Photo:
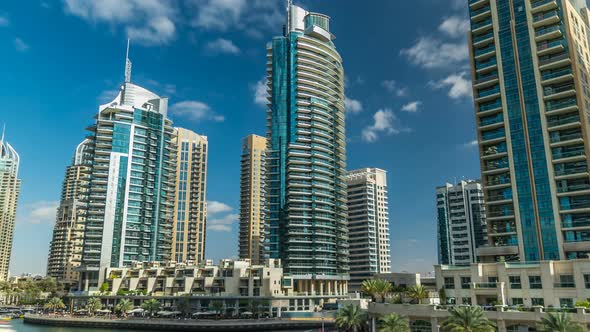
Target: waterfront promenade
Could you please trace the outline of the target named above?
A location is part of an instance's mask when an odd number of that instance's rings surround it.
[[[219,331],[280,331],[318,329],[322,327],[322,322],[317,320],[281,320],[277,319],[261,320],[256,320],[252,319],[246,320],[180,320],[158,319],[113,319],[82,317],[68,317],[37,315],[26,315],[24,319],[24,324],[30,324],[51,326],[89,328],[119,329],[140,330],[165,331],[183,331],[196,330]],[[324,321],[325,327],[333,327],[334,323],[330,321]]]

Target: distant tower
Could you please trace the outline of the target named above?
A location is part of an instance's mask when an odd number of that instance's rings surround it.
[[[17,204],[21,185],[21,181],[18,177],[20,159],[18,153],[9,143],[5,141],[4,130],[0,139],[0,281],[7,281],[9,274],[9,265],[12,249],[14,228],[16,217]]]
[[[90,179],[90,166],[87,159],[89,140],[84,140],[77,148],[71,165],[66,168],[66,172],[62,187],[62,191],[51,243],[47,266],[47,275],[54,278],[68,290],[79,282],[79,273],[77,269],[80,265],[83,246],[85,224],[88,200],[88,187]]]
[[[264,213],[265,191],[264,187],[265,177],[265,158],[267,142],[266,138],[256,135],[250,135],[243,139],[242,146],[240,190],[240,230],[238,247],[240,259],[250,259],[253,264],[259,264],[263,262],[262,251],[262,242],[264,238]]]

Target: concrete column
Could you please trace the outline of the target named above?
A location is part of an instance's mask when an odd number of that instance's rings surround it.
[[[320,289],[320,295],[324,295],[324,282],[320,281],[319,283]]]
[[[311,286],[311,294],[314,295],[316,290],[315,289],[315,280],[311,280],[310,282]]]
[[[497,326],[498,332],[504,332],[508,331],[506,329],[505,321],[503,320],[497,320],[496,325],[497,323]]]
[[[331,283],[332,283],[331,281],[327,281],[327,291],[328,295],[332,295],[332,287]]]
[[[431,331],[434,332],[439,332],[438,321],[439,320],[435,317],[431,317],[430,324],[431,322]]]

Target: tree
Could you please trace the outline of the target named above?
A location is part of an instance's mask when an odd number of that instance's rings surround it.
[[[97,311],[102,309],[102,304],[101,299],[96,297],[91,297],[93,298],[89,298],[86,304],[86,309],[89,311],[87,312],[91,315],[94,315]]]
[[[361,310],[359,306],[352,305],[348,305],[340,309],[336,318],[336,326],[340,329],[351,332],[358,332],[366,324],[367,318],[365,313]]]
[[[449,309],[450,316],[445,320],[441,326],[441,330],[444,332],[495,332],[496,330],[492,322],[491,322],[485,317],[484,312],[480,307],[470,306],[458,307]]]
[[[221,312],[223,308],[223,302],[219,301],[213,301],[211,304],[212,309],[216,312],[216,316],[218,316]]]
[[[262,305],[260,301],[255,300],[251,300],[248,304],[248,309],[251,313],[252,311],[253,316],[256,317],[260,314],[260,310]]]
[[[110,286],[109,284],[105,282],[106,283],[101,284],[101,285],[99,289],[100,294],[103,295],[107,294],[109,292]]]
[[[388,295],[392,292],[393,287],[391,283],[389,281],[380,279],[376,279],[375,282],[376,294],[380,297],[381,301],[381,303],[384,303],[387,296]]]
[[[572,320],[571,316],[566,313],[549,313],[546,317],[542,318],[539,324],[539,328],[541,332],[581,332],[586,331],[582,326],[576,323]]]
[[[424,286],[420,285],[416,285],[410,288],[409,288],[407,292],[407,296],[415,300],[420,304],[422,303],[422,300],[429,298],[429,293],[427,289]]]
[[[177,311],[181,312],[183,317],[187,317],[191,314],[192,310],[192,308],[190,304],[190,301],[186,298],[181,298],[177,303],[176,307]]]
[[[60,309],[65,309],[65,307],[66,307],[61,298],[55,297],[54,297],[48,301],[44,306],[45,309],[51,310],[54,312],[55,312]]]
[[[448,297],[447,299],[447,297],[445,288],[444,287],[439,290],[439,292],[440,304],[444,305],[447,304]]]
[[[377,293],[376,284],[376,280],[372,279],[367,279],[369,280],[364,280],[361,285],[361,292],[368,296],[370,296],[373,302],[377,301],[376,300],[376,291]]]
[[[133,303],[128,299],[122,299],[117,305],[115,309],[116,309],[117,312],[121,313],[122,316],[126,317],[128,312],[132,310],[133,308]]]
[[[410,332],[409,321],[398,314],[392,313],[385,316],[380,319],[379,332]]]
[[[146,301],[141,305],[141,308],[148,312],[150,316],[153,316],[153,313],[158,311],[160,307],[160,302],[159,302],[155,299],[150,299]]]

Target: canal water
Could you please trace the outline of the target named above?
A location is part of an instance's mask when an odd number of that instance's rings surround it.
[[[0,324],[0,332],[137,332],[137,330],[122,330],[100,329],[79,328],[57,327],[39,326],[41,325],[24,324],[22,320],[13,320],[4,324]],[[291,332],[315,332],[318,330],[309,330],[305,331],[301,330],[292,330]],[[143,332],[149,332],[148,330]],[[284,332],[289,332],[287,331],[281,331]]]

